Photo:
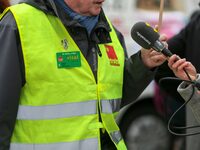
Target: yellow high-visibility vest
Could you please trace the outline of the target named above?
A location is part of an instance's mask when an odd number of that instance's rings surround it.
[[[16,21],[19,32],[24,60],[26,82],[21,92],[19,110],[18,109],[17,119],[11,143],[10,150],[48,150],[52,149],[61,150],[92,150],[101,149],[100,140],[100,129],[102,128],[108,132],[111,139],[116,146],[118,150],[127,150],[120,133],[119,128],[115,121],[115,113],[118,113],[122,95],[123,78],[124,60],[124,51],[111,24],[110,24],[112,31],[110,34],[112,42],[98,45],[103,57],[98,56],[98,62],[97,83],[88,63],[82,54],[80,50],[65,28],[61,21],[55,16],[47,14],[27,4],[19,4],[13,6],[8,9],[12,12]],[[98,122],[100,117],[103,122]]]

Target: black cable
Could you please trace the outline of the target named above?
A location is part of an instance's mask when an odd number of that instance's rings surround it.
[[[195,89],[196,85],[199,90],[200,85],[199,87],[200,84],[196,82],[191,80],[191,78],[185,69],[184,70],[186,74],[189,79],[190,80],[183,80],[178,78],[172,77],[166,77],[159,80],[159,85],[161,85],[161,83],[165,80],[169,80],[184,81],[188,83],[188,84],[192,84],[192,93],[189,98],[190,99],[186,100],[187,101],[183,104],[173,113],[168,122],[168,129],[170,133],[175,135],[178,136],[190,136],[200,134],[200,132],[191,133],[185,134],[180,134],[175,132],[171,130],[171,128],[183,130],[183,129],[187,129],[200,128],[200,126],[187,126],[183,127],[171,126],[170,124],[175,115],[185,106],[189,103],[194,94]]]
[[[185,69],[184,67],[183,69],[189,80],[189,81],[193,81],[192,80],[190,76],[186,70]]]

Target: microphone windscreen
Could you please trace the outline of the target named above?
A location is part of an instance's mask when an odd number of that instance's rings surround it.
[[[131,32],[131,36],[133,39],[135,41],[142,47],[146,49],[150,49],[159,38],[160,34],[159,36],[158,32],[154,29],[148,24],[144,22],[138,22],[132,27]]]

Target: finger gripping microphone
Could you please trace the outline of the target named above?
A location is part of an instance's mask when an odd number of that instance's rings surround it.
[[[164,54],[164,55],[169,57],[173,55],[165,46],[159,39],[160,36],[157,31],[150,26],[150,25],[144,22],[138,22],[132,27],[131,32],[131,36],[135,42],[139,44],[142,47],[146,49],[151,49],[151,48],[155,50]]]

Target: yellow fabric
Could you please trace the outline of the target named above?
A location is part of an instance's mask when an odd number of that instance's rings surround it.
[[[20,100],[20,105],[27,106],[37,106],[54,105],[68,103],[82,102],[90,100],[98,101],[99,106],[101,109],[101,100],[120,99],[122,96],[123,74],[124,62],[124,52],[113,28],[111,33],[112,43],[98,45],[102,53],[102,57],[98,57],[98,79],[97,84],[87,61],[81,53],[81,67],[65,68],[58,69],[57,66],[56,53],[61,52],[80,52],[80,50],[59,19],[54,16],[49,15],[26,4],[21,4],[10,7],[9,9],[13,14],[15,18],[19,31],[25,66],[26,83],[22,90]],[[114,114],[103,114],[100,109],[103,125],[102,127],[99,123],[99,114],[67,118],[54,119],[50,120],[17,120],[16,125],[12,139],[12,142],[23,143],[51,143],[69,141],[75,141],[95,137],[100,138],[99,129],[103,127],[107,130],[108,133],[119,130],[114,118]],[[114,60],[110,59],[106,51],[106,45],[112,47],[117,55],[117,59]],[[62,39],[66,39],[68,43],[68,47],[66,51],[61,43]],[[125,147],[123,139],[120,143],[121,147]],[[124,148],[119,148],[118,144],[115,143],[119,150],[124,150]],[[117,65],[113,65],[113,61],[116,61]],[[94,124],[98,124],[96,128],[94,128]],[[76,130],[77,134],[73,134]],[[51,129],[55,130],[56,132],[52,131]]]
[[[97,115],[91,115],[89,116],[79,117],[65,118],[50,120],[36,120],[38,121],[32,120],[18,120],[16,124],[14,133],[12,138],[12,142],[21,143],[25,143],[32,144],[30,143],[45,144],[58,142],[70,142],[79,140],[83,140],[89,138],[93,138],[97,137],[98,129],[99,131],[100,126],[96,126],[96,128],[95,129]]]

